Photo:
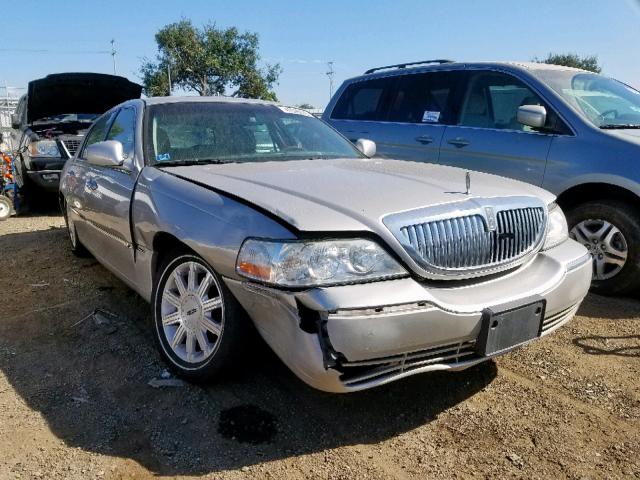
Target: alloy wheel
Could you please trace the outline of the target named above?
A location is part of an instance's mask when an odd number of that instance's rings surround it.
[[[215,276],[203,264],[193,261],[186,261],[175,266],[168,276],[162,292],[160,309],[162,332],[168,345],[177,357],[190,364],[202,363],[214,354],[220,342],[224,327],[224,304],[220,286]]]
[[[593,258],[594,274],[594,280],[606,280],[611,278],[618,274],[626,264],[628,253],[628,244],[623,234],[618,227],[605,220],[599,219],[587,219],[580,222],[571,229],[570,236],[577,241],[583,244],[589,251]]]

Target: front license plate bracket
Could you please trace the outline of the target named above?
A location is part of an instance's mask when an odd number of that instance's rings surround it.
[[[523,344],[540,336],[547,302],[541,298],[530,303],[497,312],[490,308],[485,309],[482,313],[481,328],[476,344],[476,352],[484,356],[490,356]]]

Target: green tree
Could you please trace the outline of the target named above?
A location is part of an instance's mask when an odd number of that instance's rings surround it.
[[[297,106],[297,107],[301,109],[311,110],[315,108],[314,106],[308,103],[303,103]]]
[[[534,62],[552,64],[584,69],[596,73],[601,73],[602,70],[598,62],[597,56],[595,55],[586,56],[582,57],[575,53],[560,54],[550,53],[545,59],[534,58]]]
[[[218,95],[229,94],[233,96],[277,100],[273,87],[277,82],[282,69],[278,64],[259,67],[259,39],[257,34],[249,32],[240,33],[235,27],[220,29],[210,23],[200,28],[194,26],[190,20],[184,19],[179,22],[167,25],[158,31],[155,36],[158,52],[155,61],[144,60],[140,70],[145,92],[148,96],[166,95],[169,91],[169,72],[171,77],[171,84],[188,91],[193,91],[201,95]]]

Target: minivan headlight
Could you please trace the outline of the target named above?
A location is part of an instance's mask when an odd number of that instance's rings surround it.
[[[543,250],[546,250],[555,247],[568,239],[568,228],[565,216],[561,208],[557,204],[553,203],[548,206],[548,224],[545,241],[544,240]]]
[[[288,287],[310,287],[362,282],[407,276],[406,270],[384,250],[373,241],[363,239],[310,241],[279,241],[255,239],[247,239],[241,247],[236,264],[236,271],[244,277],[273,285]]]
[[[52,140],[40,140],[29,143],[29,147],[30,155],[33,157],[62,157],[56,141]]]

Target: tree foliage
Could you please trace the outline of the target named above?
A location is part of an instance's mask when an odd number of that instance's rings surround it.
[[[541,60],[537,58],[534,59],[535,62],[559,65],[583,69],[596,73],[600,73],[602,70],[598,62],[598,59],[596,55],[584,56],[582,57],[575,53],[558,54],[554,53],[549,53],[547,57]]]
[[[273,87],[277,82],[282,69],[278,64],[259,67],[259,39],[257,34],[249,32],[240,33],[235,27],[220,29],[210,23],[198,29],[189,19],[184,19],[179,22],[167,25],[158,31],[155,36],[158,52],[155,61],[144,60],[140,70],[145,92],[148,96],[166,95],[169,91],[169,70],[172,84],[188,91],[193,91],[201,95],[220,95],[227,94],[231,96],[277,100]]]
[[[298,108],[309,110],[312,110],[316,108],[312,105],[308,103],[303,103],[298,105]]]

